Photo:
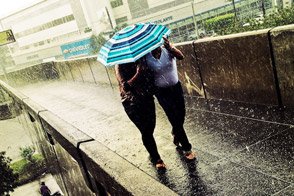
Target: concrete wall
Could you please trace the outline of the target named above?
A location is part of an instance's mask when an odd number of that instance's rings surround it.
[[[137,168],[133,165],[110,150],[106,147],[57,116],[31,100],[0,80],[0,90],[8,94],[8,99],[13,103],[11,109],[14,114],[17,110],[18,117],[23,126],[29,133],[33,142],[37,147],[39,152],[42,153],[46,160],[48,168],[56,180],[65,196],[80,195],[105,195],[109,194],[114,195],[136,195],[140,196],[151,195],[159,195],[163,193],[170,196],[177,195],[171,190]]]
[[[11,103],[10,112],[18,117],[23,126],[30,134],[39,151],[45,156],[50,171],[54,176],[65,195],[104,195],[108,192],[112,195],[146,195],[147,186],[150,195],[159,195],[164,191],[166,195],[175,195],[175,193],[136,168],[95,140],[40,106],[10,86],[25,85],[30,83],[62,80],[88,83],[95,85],[105,85],[111,88],[118,88],[113,67],[107,68],[96,61],[96,57],[74,60],[45,63],[13,72],[8,74],[10,85],[0,81],[1,97]],[[292,54],[294,47],[293,37],[294,25],[268,30],[263,30],[255,32],[205,39],[194,42],[187,42],[176,45],[185,55],[185,59],[178,62],[179,77],[183,85],[186,96],[207,99],[213,99],[269,105],[294,106],[294,58]],[[136,187],[130,186],[136,182]]]
[[[275,88],[275,82],[273,72],[273,68],[270,51],[267,30],[263,30],[261,31],[222,37],[215,39],[205,40],[194,43],[198,65],[201,71],[203,83],[205,88],[205,92],[208,99],[220,99],[258,104],[278,105],[277,94]],[[199,86],[201,90],[204,86]]]
[[[53,62],[49,62],[47,63],[43,63],[28,67],[24,69],[17,70],[12,72],[9,72],[7,76],[10,85],[15,86],[19,86],[28,85],[26,84],[41,82],[49,80],[54,80],[59,78],[60,77],[58,71],[55,67],[54,63]],[[3,81],[5,81],[4,76],[0,77]]]
[[[294,107],[294,79],[294,59],[292,53],[294,46],[294,25],[290,25],[276,28],[212,38],[201,39],[194,42],[186,42],[178,44],[177,47],[182,50],[185,55],[185,59],[178,62],[179,77],[184,87],[184,90],[187,96],[195,96],[207,99],[213,99],[267,105],[274,105]],[[11,86],[25,85],[29,83],[42,82],[49,80],[68,80],[78,82],[90,83],[98,85],[109,85],[113,87],[117,85],[117,81],[115,77],[114,67],[106,68],[100,63],[96,61],[96,57],[91,57],[65,61],[61,61],[44,63],[20,70],[9,73],[8,77]]]
[[[202,39],[195,42],[188,42],[177,45],[184,53],[187,58],[183,61],[178,61],[179,77],[182,82],[186,95],[191,96],[205,97],[207,99],[215,99],[266,105],[276,105],[290,107],[294,107],[294,58],[293,54],[294,44],[293,40],[294,32],[294,25],[287,26],[263,30],[213,38]]]
[[[271,31],[271,37],[273,46],[273,50],[278,81],[281,92],[282,103],[286,106],[294,106],[294,58],[293,54],[294,48],[294,30],[293,25],[287,26],[276,28]]]

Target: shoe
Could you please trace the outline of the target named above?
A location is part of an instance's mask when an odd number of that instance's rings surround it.
[[[173,138],[173,142],[178,148],[180,145],[180,143],[175,135],[172,133]]]
[[[158,169],[165,169],[165,165],[163,161],[161,160],[163,159],[160,159],[155,162],[155,167]]]
[[[183,152],[185,156],[188,160],[192,160],[196,159],[196,157],[195,152],[194,154],[191,150],[189,151],[185,151]]]

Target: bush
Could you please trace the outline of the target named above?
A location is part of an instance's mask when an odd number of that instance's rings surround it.
[[[221,35],[226,35],[236,33],[251,31],[270,28],[291,24],[294,24],[294,7],[290,7],[292,8],[281,8],[277,9],[280,11],[267,15],[265,15],[263,19],[249,18],[248,18],[243,21],[237,21],[235,22],[233,18],[233,14],[229,14],[217,17],[204,21],[203,25],[205,26],[206,31],[214,31],[216,34]],[[244,25],[244,23],[246,24],[248,25]]]
[[[101,47],[108,41],[104,38],[102,33],[100,33],[100,34],[96,36],[96,35],[93,34],[90,39],[90,46],[92,49],[91,48],[91,53],[95,54],[99,54],[97,53],[99,52]]]
[[[212,18],[203,22],[203,24],[207,32],[213,31],[218,34],[221,35],[225,34],[225,32],[229,29],[233,28],[234,26],[234,14],[228,14],[224,15]]]
[[[11,160],[10,158],[5,156],[5,152],[0,152],[0,196],[9,196],[9,192],[12,191],[12,193],[17,184],[18,175],[14,173],[13,174],[13,170],[9,167]]]
[[[13,174],[14,173],[19,175],[19,179],[17,185],[22,185],[34,180],[42,174],[46,172],[47,170],[45,162],[42,156],[38,154],[32,156],[32,160],[31,162],[27,160],[24,159],[10,164],[10,166],[13,170]]]
[[[35,152],[35,148],[32,144],[32,146],[23,147],[25,148],[20,147],[20,152],[21,150],[20,154],[22,158],[29,161],[29,162],[33,162],[33,161],[32,157]]]

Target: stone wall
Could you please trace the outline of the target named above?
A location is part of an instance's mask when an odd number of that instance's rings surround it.
[[[186,85],[192,82],[198,86],[192,89],[197,89],[201,95],[204,88],[199,82],[199,70],[200,70],[206,96],[207,99],[219,99],[243,102],[258,104],[263,104],[276,105],[278,104],[274,78],[270,51],[267,30],[263,30],[257,32],[247,33],[210,39],[201,40],[193,43],[197,60],[197,62],[189,66],[185,65],[183,66],[185,70],[184,74],[186,78],[183,80]],[[198,71],[198,78],[189,73],[195,73],[194,69]],[[190,91],[192,90],[187,88],[187,92]],[[193,78],[197,78],[194,83]]]
[[[294,25],[291,25],[282,27],[238,34],[204,39],[193,42],[189,42],[178,44],[177,47],[182,50],[187,59],[178,62],[179,77],[182,83],[187,96],[192,96],[203,97],[207,99],[211,99],[224,100],[236,102],[243,102],[255,104],[294,107],[294,56],[292,55],[294,47],[293,37],[294,35]]]
[[[87,83],[95,85],[105,85],[111,88],[117,88],[117,81],[115,77],[114,67],[106,68],[97,61],[95,57],[73,60],[44,63],[9,73],[8,77],[10,85],[0,81],[0,98],[11,103],[9,109],[11,113],[16,115],[30,134],[39,151],[45,156],[50,171],[54,176],[65,195],[104,195],[108,192],[112,195],[145,195],[148,186],[148,195],[159,195],[163,189],[166,195],[175,195],[175,193],[123,159],[92,138],[85,134],[80,130],[67,123],[51,112],[40,106],[10,86],[20,86],[32,83],[63,80]],[[179,78],[183,85],[185,95],[190,98],[211,99],[267,105],[294,106],[294,58],[292,54],[294,47],[293,37],[294,25],[274,29],[206,39],[178,44],[177,47],[183,51],[186,59],[177,62],[178,66]],[[111,165],[116,162],[122,163],[120,164]],[[130,186],[136,182],[136,187]]]
[[[294,49],[294,28],[293,24],[288,26],[280,27],[271,30],[271,37],[272,41],[273,49],[275,64],[277,72],[277,78],[279,86],[281,92],[281,96],[283,105],[288,106],[294,106],[294,57],[293,53]]]
[[[199,97],[207,99],[213,99],[267,105],[274,105],[292,107],[294,106],[294,58],[292,54],[294,47],[294,25],[289,25],[272,29],[268,29],[213,38],[208,38],[195,41],[181,43],[176,45],[185,54],[185,60],[177,62],[180,81],[182,82],[186,96]],[[61,61],[44,63],[20,70],[9,73],[8,78],[11,86],[25,85],[29,83],[42,82],[50,80],[65,80],[88,83],[99,85],[108,85],[116,89],[117,83],[113,66],[108,68],[104,67],[101,63],[97,62],[96,57],[91,57],[65,61]]]
[[[23,95],[10,86],[0,80],[0,90],[5,92],[12,103],[11,112],[17,114],[17,117],[31,137],[33,142],[39,151],[46,159],[48,169],[54,177],[65,196],[82,195],[88,196],[93,195],[136,195],[140,196],[149,195],[159,195],[163,193],[170,196],[177,195],[177,194],[118,155],[103,145],[51,112],[36,103],[29,98]]]

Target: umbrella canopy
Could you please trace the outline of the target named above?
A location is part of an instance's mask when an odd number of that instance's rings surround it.
[[[102,46],[98,54],[98,61],[102,63],[106,66],[110,66],[120,64],[134,62],[149,52],[153,50],[162,45],[164,41],[161,36],[167,36],[172,32],[168,28],[162,25],[157,25],[153,23],[139,23],[125,28],[116,33],[104,46]]]

